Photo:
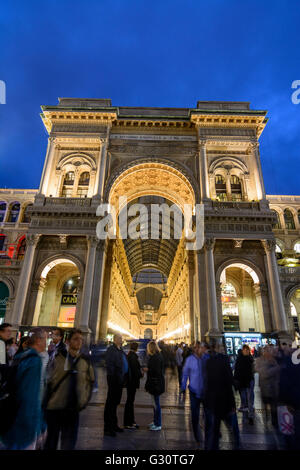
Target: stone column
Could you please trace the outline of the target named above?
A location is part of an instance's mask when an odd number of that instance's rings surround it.
[[[101,143],[99,158],[99,164],[98,171],[96,177],[97,180],[96,185],[96,195],[101,198],[100,199],[101,203],[103,201],[104,191],[105,177],[106,173],[107,157],[107,149],[109,141],[110,126],[108,126],[107,131],[107,137],[104,139],[100,139]]]
[[[267,263],[268,275],[270,283],[271,296],[273,307],[274,317],[274,324],[279,336],[286,337],[288,336],[287,329],[287,321],[283,302],[278,270],[277,262],[275,252],[276,243],[275,240],[263,240],[263,245],[265,250]]]
[[[210,194],[212,199],[216,199],[217,196],[216,195],[215,178],[215,177],[214,173],[209,173],[209,180]]]
[[[213,238],[205,239],[205,245],[204,243],[205,251],[206,279],[208,318],[209,329],[206,336],[213,337],[219,337],[220,335],[218,316],[217,302],[216,291],[215,270],[214,265],[214,257],[213,252],[215,241]]]
[[[258,141],[254,140],[256,141],[251,142],[251,148],[254,159],[254,171],[256,184],[257,196],[258,200],[265,199],[266,199],[266,196],[264,184],[262,172],[259,151],[259,145]]]
[[[31,234],[26,236],[26,249],[18,284],[17,292],[13,310],[12,317],[13,328],[16,329],[21,325],[23,316],[28,293],[30,283],[32,276],[33,265],[35,252],[38,242],[40,235]]]
[[[111,279],[113,256],[113,251],[114,241],[110,240],[108,244],[107,250],[105,271],[104,275],[103,284],[102,303],[100,306],[100,311],[99,340],[106,340],[107,329],[107,325],[109,310],[109,303],[110,291]]]
[[[208,173],[207,166],[206,145],[206,140],[201,138],[199,138],[199,160],[200,180],[201,198],[202,202],[206,200],[210,197],[209,194],[209,188]]]
[[[46,156],[44,166],[40,183],[39,193],[46,195],[48,188],[54,158],[55,152],[55,138],[53,137],[49,137],[48,140],[48,144]]]
[[[266,328],[264,315],[262,298],[261,289],[259,284],[254,284],[253,287],[253,292],[256,300],[257,312],[258,312],[259,328],[256,330],[262,332],[266,332]]]
[[[81,306],[79,316],[76,320],[76,323],[83,332],[88,334],[90,333],[89,324],[90,311],[91,307],[92,296],[94,275],[95,262],[96,258],[96,248],[99,241],[97,237],[91,236],[87,236],[88,246],[88,250],[85,271],[84,281],[81,302]]]
[[[42,299],[47,280],[42,278],[40,281],[38,288],[37,294],[35,307],[34,314],[32,322],[33,327],[34,326],[38,326],[38,324]]]
[[[194,300],[193,296],[194,278],[195,273],[194,264],[194,255],[192,251],[188,251],[187,253],[188,257],[188,288],[189,310],[189,322],[191,326],[190,333],[191,342],[193,343],[198,335],[198,333],[195,329],[195,323]]]
[[[230,174],[231,173],[227,172],[226,177],[226,186],[227,200],[230,201],[231,201],[232,197],[231,196],[231,187]]]

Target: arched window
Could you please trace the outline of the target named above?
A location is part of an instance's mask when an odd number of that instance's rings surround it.
[[[1,325],[4,321],[5,314],[6,312],[6,308],[9,298],[9,290],[6,284],[2,282],[0,282],[0,323]]]
[[[22,260],[24,257],[26,249],[26,239],[25,236],[19,245],[17,254],[17,258],[18,260]]]
[[[281,224],[279,215],[277,211],[273,210],[274,214],[276,215],[277,221],[275,225],[274,224],[274,229],[281,229]]]
[[[290,307],[291,315],[293,323],[293,324],[295,331],[299,332],[299,324],[297,312],[295,305],[291,302],[290,303]]]
[[[300,208],[298,211],[298,221],[300,225]]]
[[[4,202],[0,202],[0,222],[3,222],[5,217],[6,209],[6,203]]]
[[[30,223],[31,219],[31,216],[28,214],[27,209],[33,205],[32,203],[27,205],[24,211],[22,223]]]
[[[276,244],[275,251],[277,253],[282,253],[282,250],[278,244]]]
[[[20,208],[20,203],[16,202],[11,205],[11,206],[8,218],[8,222],[14,223],[17,222],[19,216]]]
[[[230,178],[231,189],[231,193],[232,201],[241,201],[242,199],[242,187],[240,179],[235,175],[231,175]]]
[[[78,185],[77,196],[82,198],[83,197],[87,196],[88,192],[89,184],[90,180],[90,176],[89,172],[82,172],[80,176]]]
[[[221,291],[222,311],[223,315],[224,331],[239,331],[240,328],[239,323],[239,315],[236,291],[234,287],[231,283],[223,283],[221,287]]]
[[[62,290],[60,311],[57,325],[60,327],[73,327],[74,325],[76,310],[77,300],[77,296],[79,280],[79,276],[73,276],[66,281],[63,286]]]
[[[0,251],[5,251],[5,244],[6,236],[1,234],[0,235]]]
[[[227,200],[226,187],[226,183],[225,178],[221,175],[216,175],[215,178],[215,183],[216,195],[217,199],[221,201],[225,201]]]
[[[294,246],[294,250],[295,252],[300,254],[300,241],[298,241]]]
[[[284,211],[284,215],[285,225],[288,230],[293,230],[295,229],[295,225],[294,218],[292,213],[289,209],[285,209]]]
[[[65,174],[64,181],[62,191],[62,197],[71,197],[72,195],[75,177],[75,173],[72,171],[69,172]]]

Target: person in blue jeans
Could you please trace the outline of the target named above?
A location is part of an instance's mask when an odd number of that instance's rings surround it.
[[[241,406],[238,411],[244,412],[248,412],[249,424],[253,425],[254,421],[254,361],[250,351],[250,347],[246,344],[244,344],[241,352],[238,356],[235,364],[234,375],[234,379],[237,387],[239,388],[241,397]]]
[[[204,386],[203,379],[203,365],[208,357],[207,351],[209,346],[205,343],[201,343],[197,341],[193,349],[193,353],[187,357],[183,370],[182,375],[181,392],[186,391],[187,381],[189,381],[189,388],[192,420],[192,424],[194,436],[197,443],[201,442],[202,438],[199,425],[200,410],[200,406],[203,401]],[[207,429],[205,434],[207,437]],[[205,419],[205,426],[207,423]]]
[[[160,403],[160,396],[165,390],[164,365],[163,359],[158,346],[155,341],[150,341],[147,346],[148,361],[147,368],[143,369],[147,372],[147,378],[145,386],[146,391],[151,394],[153,402],[154,412],[154,417],[153,422],[149,426],[151,431],[160,431],[162,428],[161,410]]]

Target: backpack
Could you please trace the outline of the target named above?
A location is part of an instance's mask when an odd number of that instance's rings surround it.
[[[18,407],[16,391],[16,379],[18,368],[21,362],[26,359],[36,355],[33,353],[28,353],[19,357],[15,357],[11,366],[6,367],[3,371],[1,379],[0,388],[0,436],[6,434],[10,429],[14,423],[18,412]]]

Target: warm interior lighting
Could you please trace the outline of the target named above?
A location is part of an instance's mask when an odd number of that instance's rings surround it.
[[[109,321],[108,320],[107,325],[108,327],[115,331],[123,334],[132,338],[136,338],[132,334],[121,327]]]

